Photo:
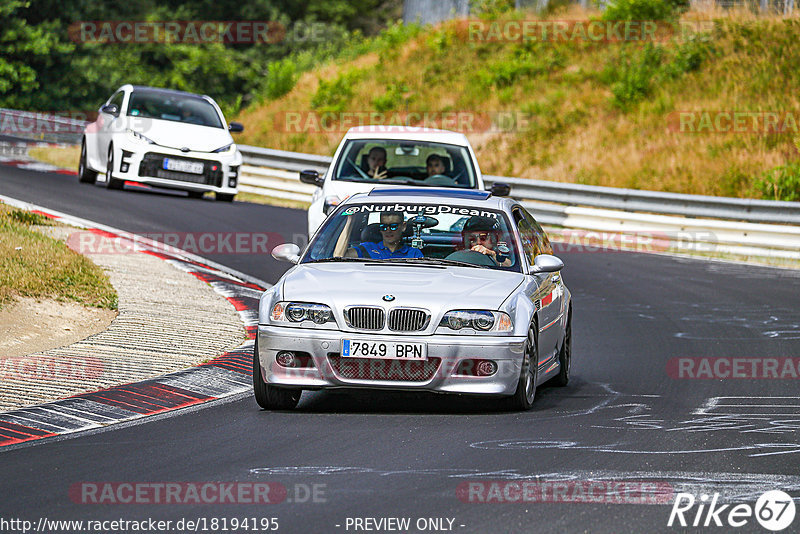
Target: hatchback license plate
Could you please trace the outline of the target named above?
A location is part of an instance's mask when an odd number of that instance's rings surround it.
[[[408,360],[427,360],[426,344],[422,343],[411,343],[372,341],[359,341],[347,339],[342,339],[341,357],[358,358],[395,359]]]
[[[163,168],[167,170],[197,174],[202,174],[204,169],[203,163],[165,158],[163,161]]]

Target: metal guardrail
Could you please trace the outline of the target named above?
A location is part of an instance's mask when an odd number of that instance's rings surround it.
[[[525,200],[592,207],[633,212],[643,212],[670,215],[743,221],[755,223],[800,224],[800,202],[789,202],[692,195],[553,182],[548,181],[483,175],[487,185],[500,181],[509,183],[512,187],[512,196],[520,200]],[[332,161],[330,157],[237,145],[244,157],[245,165],[288,171],[298,171],[304,169],[313,169],[324,172]],[[276,182],[276,187],[288,187],[290,183],[283,184]],[[288,178],[284,175],[277,176],[283,183]],[[261,173],[266,178],[270,173]]]
[[[487,186],[499,180],[511,184],[513,197],[521,201],[545,225],[618,235],[642,234],[668,236],[677,249],[692,252],[715,252],[800,259],[800,202],[784,202],[715,197],[623,189],[494,176],[483,176]],[[240,173],[240,189],[274,197],[310,202],[316,187],[301,183],[296,172],[308,167],[324,173],[333,158],[238,145],[245,161]]]
[[[9,141],[32,141],[50,143],[79,144],[87,122],[82,120],[39,112],[30,112],[0,108],[0,138]]]

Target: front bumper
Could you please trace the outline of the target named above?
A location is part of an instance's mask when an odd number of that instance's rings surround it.
[[[320,330],[258,325],[258,353],[263,379],[269,384],[298,387],[305,389],[351,388],[368,388],[418,390],[446,393],[504,395],[512,395],[516,390],[520,373],[525,338],[506,336],[470,336],[448,335],[418,336],[393,336],[352,333],[335,330]],[[343,338],[367,341],[398,341],[427,344],[427,362],[352,358],[340,358],[341,342]],[[497,372],[490,376],[476,376],[456,373],[459,363],[466,359],[493,360],[497,365]],[[310,356],[313,366],[289,368],[277,364],[276,355],[283,351]]]
[[[241,154],[236,150],[229,153],[184,152],[163,146],[139,143],[124,143],[114,147],[114,159],[115,163],[114,178],[133,181],[158,187],[191,191],[233,194],[238,193],[239,171],[242,161]],[[199,174],[165,170],[162,164],[165,158],[203,163],[203,173]]]

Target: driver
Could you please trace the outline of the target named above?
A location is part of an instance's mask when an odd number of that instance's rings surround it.
[[[419,249],[411,247],[403,243],[403,235],[407,224],[404,220],[404,213],[397,211],[381,213],[379,229],[383,240],[379,242],[365,242],[348,249],[345,255],[347,257],[353,257],[377,259],[404,258],[423,258],[423,254]]]
[[[368,166],[367,175],[375,179],[380,180],[386,178],[388,175],[388,171],[385,166],[387,162],[387,153],[385,148],[377,146],[370,149],[370,150],[367,156],[367,162]]]
[[[503,248],[498,245],[501,232],[498,221],[492,217],[472,216],[465,222],[462,232],[462,236],[465,249],[481,253],[490,257],[499,265],[506,267],[512,264],[510,257],[508,257],[508,250],[502,251],[497,249]]]
[[[427,173],[428,177],[439,175],[444,175],[446,169],[445,162],[442,156],[436,154],[432,154],[427,157],[426,163]]]

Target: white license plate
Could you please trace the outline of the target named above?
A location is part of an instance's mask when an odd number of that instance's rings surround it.
[[[358,358],[395,359],[406,360],[427,360],[427,355],[426,344],[422,343],[411,343],[376,341],[359,341],[347,339],[342,339],[341,357]]]
[[[165,158],[163,161],[163,169],[168,170],[197,174],[202,174],[204,169],[203,163]]]

